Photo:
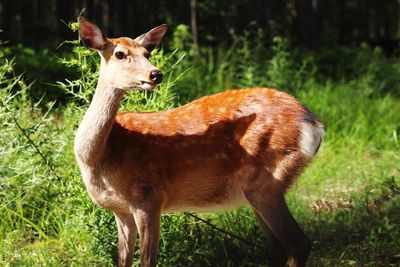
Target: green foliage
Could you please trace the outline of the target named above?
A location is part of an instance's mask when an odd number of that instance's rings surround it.
[[[1,229],[2,249],[3,253],[11,253],[7,256],[3,255],[0,260],[4,263],[17,261],[22,257],[16,248],[16,243],[30,243],[29,238],[34,239],[49,241],[56,230],[61,218],[59,213],[53,213],[54,207],[55,192],[61,191],[55,188],[53,182],[56,178],[55,163],[59,158],[59,152],[63,149],[64,143],[61,139],[57,137],[58,132],[55,127],[51,127],[51,119],[49,113],[52,105],[50,104],[47,111],[43,114],[38,108],[38,103],[31,103],[27,94],[29,87],[25,85],[21,77],[13,75],[13,63],[2,58],[2,67],[0,72],[1,96],[1,171],[2,181],[0,185],[1,201],[0,215],[2,219]],[[30,238],[26,237],[27,232]]]
[[[65,56],[67,52],[62,49],[57,49],[57,54],[51,49],[46,47],[42,49],[36,49],[29,47],[25,47],[21,44],[10,46],[8,46],[6,42],[0,49],[0,57],[9,58],[13,58],[15,63],[14,68],[16,73],[23,74],[26,81],[31,84],[32,89],[28,91],[29,95],[34,101],[38,101],[43,97],[46,103],[55,99],[60,99],[63,97],[56,88],[50,86],[47,84],[55,83],[58,77],[73,77],[74,73],[65,68],[59,61],[59,57],[64,55]]]
[[[395,58],[388,61],[378,49],[371,49],[364,45],[357,49],[344,48],[335,57],[327,49],[318,54],[306,54],[292,48],[289,41],[284,38],[275,38],[271,50],[263,41],[263,32],[238,38],[230,48],[200,47],[200,56],[196,56],[190,45],[188,28],[181,27],[173,34],[172,53],[156,50],[152,52],[151,61],[164,72],[164,83],[153,93],[134,91],[126,93],[121,110],[155,111],[170,108],[197,97],[233,87],[272,86],[291,92],[320,117],[327,126],[327,137],[316,160],[309,166],[287,197],[291,210],[314,242],[310,266],[379,266],[399,263],[400,217],[400,179],[399,158],[400,104],[396,95],[400,88],[399,61]],[[75,130],[92,97],[97,80],[99,66],[97,54],[74,41],[64,44],[73,51],[62,56],[60,63],[74,75],[58,78],[55,87],[66,100],[58,104],[46,98],[32,98],[33,85],[27,85],[23,77],[16,74],[15,61],[5,59],[11,55],[6,48],[0,48],[0,265],[11,266],[112,266],[116,259],[116,228],[112,214],[95,206],[88,197],[74,160],[72,149]],[[249,207],[225,213],[198,215],[214,226],[185,213],[163,215],[159,256],[159,266],[265,266],[268,257],[261,232]],[[240,239],[218,230],[219,228],[240,237]],[[138,264],[138,249],[134,260]],[[35,62],[34,53],[30,61]]]
[[[173,50],[177,49],[181,51],[186,51],[191,48],[192,44],[191,35],[191,33],[188,26],[183,24],[181,24],[176,26],[175,30],[173,33],[172,37],[171,46]]]
[[[274,55],[271,59],[268,64],[267,72],[267,76],[270,81],[270,86],[277,88],[293,88],[293,84],[290,84],[291,79],[295,76],[294,72],[292,59],[289,50],[289,45],[287,40],[279,37],[274,37],[274,44],[272,48]]]

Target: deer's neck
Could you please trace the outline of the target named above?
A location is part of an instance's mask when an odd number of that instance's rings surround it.
[[[77,131],[75,142],[75,153],[79,161],[82,161],[87,164],[92,165],[100,162],[106,148],[107,141],[109,137],[111,129],[114,123],[116,114],[124,92],[121,89],[111,88],[105,84],[100,79],[91,103],[82,120]]]

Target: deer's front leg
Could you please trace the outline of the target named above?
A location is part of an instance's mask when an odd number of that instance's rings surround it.
[[[132,266],[133,255],[134,251],[137,230],[134,218],[131,214],[118,213],[114,213],[117,224],[118,230],[118,267],[128,267]]]
[[[157,252],[159,244],[160,226],[160,222],[161,212],[159,208],[149,207],[147,208],[136,209],[134,212],[134,216],[137,227],[139,231],[140,241],[140,266],[143,267],[155,266],[156,262]]]

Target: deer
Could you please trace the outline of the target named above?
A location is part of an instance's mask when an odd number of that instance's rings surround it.
[[[74,153],[88,194],[94,203],[114,213],[118,231],[118,266],[132,266],[136,236],[138,232],[140,240],[140,265],[145,267],[156,265],[162,213],[186,211],[198,212],[227,210],[249,204],[266,235],[270,256],[270,266],[305,266],[311,249],[311,243],[289,210],[285,200],[285,194],[304,168],[309,164],[318,151],[325,134],[324,127],[319,119],[291,95],[271,88],[248,88],[231,90],[200,98],[177,108],[156,112],[117,112],[124,93],[131,90],[153,90],[163,79],[162,72],[149,61],[150,52],[159,45],[167,30],[167,25],[160,25],[134,39],[128,37],[106,38],[100,28],[82,16],[79,20],[79,35],[84,44],[97,51],[101,59],[98,81],[92,100],[77,129],[74,144]]]

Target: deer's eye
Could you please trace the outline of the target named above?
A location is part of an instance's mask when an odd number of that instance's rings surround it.
[[[125,57],[125,53],[120,51],[116,52],[115,51],[115,56],[116,58],[121,60],[122,59]]]

